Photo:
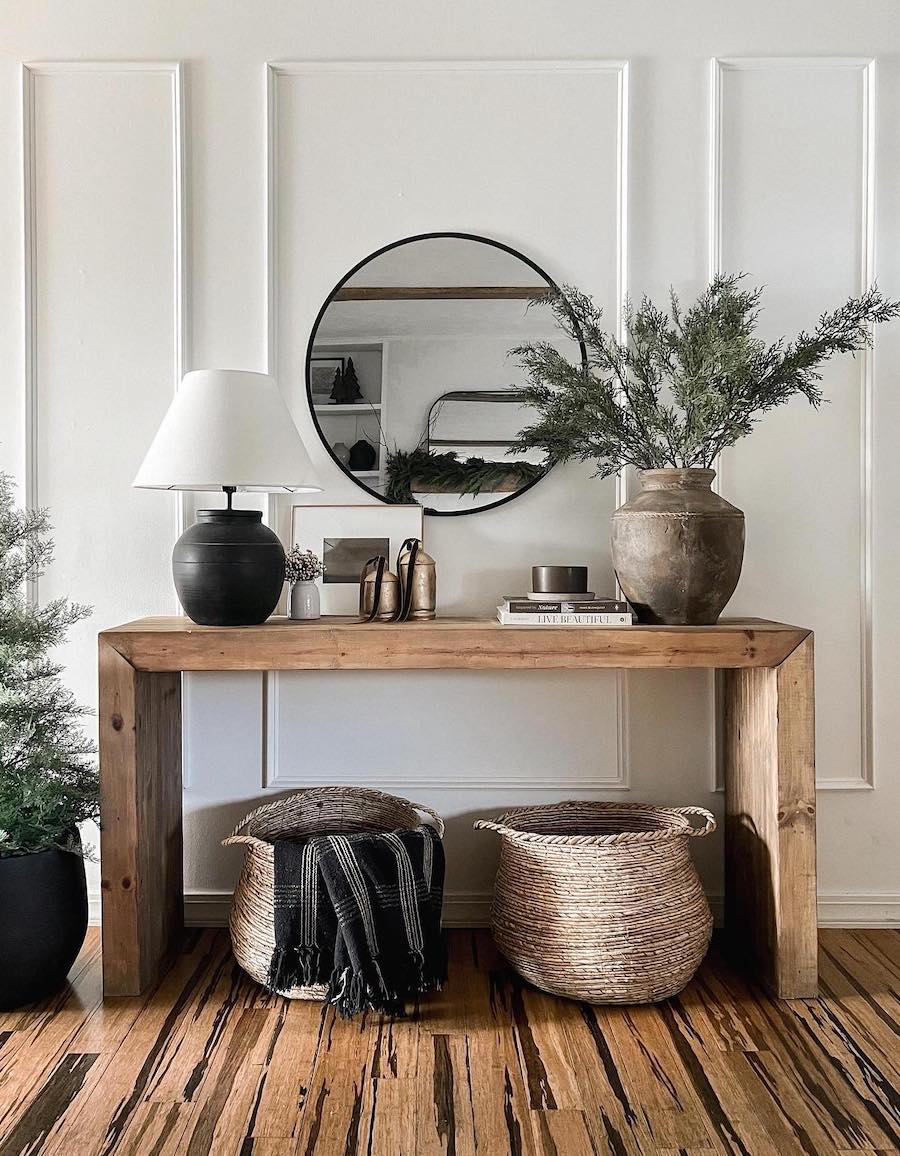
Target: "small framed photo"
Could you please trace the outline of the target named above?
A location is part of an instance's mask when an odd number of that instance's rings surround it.
[[[345,359],[341,357],[312,356],[310,360],[310,389],[314,404],[327,404],[335,384],[336,375],[339,382],[342,377],[345,369]]]
[[[359,607],[359,585],[362,570],[368,560],[379,555],[385,555],[391,570],[395,569],[397,556],[404,540],[410,537],[423,538],[423,508],[418,505],[400,505],[370,504],[354,506],[295,505],[292,509],[291,544],[313,550],[324,562],[326,573],[316,581],[319,587],[322,613],[326,615],[357,615]]]

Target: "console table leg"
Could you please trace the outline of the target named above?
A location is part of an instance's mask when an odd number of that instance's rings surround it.
[[[725,930],[735,949],[773,993],[783,998],[813,997],[817,991],[817,945],[815,827],[814,690],[813,634],[808,635],[779,667],[723,670],[723,691],[726,819],[725,879]]]
[[[99,741],[101,792],[101,859],[103,975],[104,995],[138,995],[155,981],[183,926],[181,719],[181,673],[148,673],[135,670],[128,661],[101,638],[99,656]]]

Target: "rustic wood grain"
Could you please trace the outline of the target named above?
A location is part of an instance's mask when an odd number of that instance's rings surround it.
[[[146,989],[173,948],[183,923],[182,870],[181,674],[176,671],[152,676],[137,670],[100,635],[99,644],[99,742],[101,785],[101,883],[104,947],[104,989],[107,995],[135,995]]]
[[[731,966],[719,942],[683,994],[658,1006],[594,1007],[551,997],[522,983],[498,955],[486,931],[450,932],[451,980],[446,989],[396,1021],[373,1015],[343,1023],[321,1004],[265,996],[234,964],[224,930],[191,936],[158,986],[141,998],[98,1002],[98,933],[92,930],[70,987],[53,1000],[15,1014],[15,1026],[0,1029],[0,1156],[178,1156],[223,1153],[247,1156],[573,1156],[660,1156],[679,1153],[725,1156],[829,1156],[900,1151],[898,1046],[900,931],[826,931],[821,937],[822,994],[789,1002],[774,999]]]
[[[643,627],[582,630],[506,628],[487,620],[448,619],[406,624],[363,624],[345,618],[300,624],[276,618],[258,627],[202,628],[183,618],[145,619],[102,633],[99,641],[103,923],[105,940],[104,989],[109,995],[137,995],[150,986],[182,926],[180,672],[191,670],[393,669],[714,668],[723,670],[726,802],[726,906],[728,922],[746,956],[784,998],[813,994],[816,976],[813,636],[803,628],[755,619],[725,621],[711,628]]]
[[[11,1026],[0,1054],[0,1139],[5,1139],[21,1115],[41,1093],[50,1072],[66,1054],[75,1053],[74,1041],[86,1023],[95,1015],[101,1000],[101,966],[98,935],[91,934],[69,977],[69,985],[57,994],[26,1010],[9,1013]]]
[[[816,994],[816,829],[813,637],[808,634],[775,669],[727,670],[723,672],[726,833],[726,924],[737,954],[745,956],[773,991],[785,999]]]
[[[114,649],[139,671],[362,669],[431,669],[750,668],[779,666],[810,633],[804,628],[754,619],[724,620],[712,627],[635,626],[585,629],[501,626],[496,620],[453,618],[404,623],[360,623],[356,619],[327,616],[313,622],[299,623],[276,617],[257,627],[202,627],[185,618],[145,618],[101,633],[101,642]]]

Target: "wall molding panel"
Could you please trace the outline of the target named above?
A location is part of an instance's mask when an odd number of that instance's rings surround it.
[[[23,245],[22,264],[23,318],[23,358],[25,501],[28,506],[39,506],[46,500],[40,486],[41,467],[40,392],[42,388],[38,341],[47,320],[41,316],[40,248],[43,243],[38,166],[38,136],[39,91],[42,81],[72,77],[90,79],[120,75],[132,78],[161,77],[168,81],[168,135],[171,163],[171,232],[173,247],[171,255],[172,394],[177,390],[186,367],[190,364],[191,330],[190,318],[189,213],[187,182],[185,82],[183,63],[177,61],[60,60],[22,63],[20,70],[21,112],[21,210]],[[179,495],[171,501],[173,512],[170,535],[161,545],[167,552],[184,529],[188,495]],[[190,712],[191,679],[185,679],[183,730],[186,769],[191,767],[190,748],[191,737]],[[181,613],[180,606],[171,587],[171,613]],[[35,582],[28,594],[37,602],[38,592]]]
[[[557,776],[550,781],[511,773],[479,774],[477,778],[454,777],[451,782],[446,773],[424,774],[418,769],[407,772],[379,769],[370,781],[361,780],[357,766],[348,766],[346,770],[333,770],[324,774],[319,771],[306,775],[292,774],[281,769],[278,748],[281,702],[278,671],[263,674],[263,775],[261,785],[264,790],[274,792],[313,786],[354,784],[399,791],[495,791],[509,789],[546,792],[555,790],[608,792],[630,790],[629,771],[628,727],[616,726],[616,775],[604,776],[600,770],[588,776]],[[623,679],[616,684],[616,701],[620,719],[627,718],[627,699],[620,697],[628,691]],[[425,673],[441,676],[440,670]],[[315,671],[303,676],[315,678]]]
[[[266,66],[266,187],[267,219],[266,284],[267,372],[277,375],[279,234],[278,225],[278,84],[284,78],[327,74],[454,73],[474,72],[483,74],[612,73],[617,76],[617,263],[616,276],[619,311],[618,328],[620,335],[625,331],[620,312],[628,293],[628,163],[629,141],[629,60],[585,60],[486,61],[451,60],[441,61],[305,61],[269,62]]]
[[[547,76],[569,74],[614,76],[616,81],[615,125],[616,249],[615,292],[618,334],[624,336],[623,310],[628,292],[629,61],[593,59],[589,60],[485,61],[302,61],[269,63],[266,68],[266,162],[267,246],[266,273],[267,371],[277,375],[279,338],[279,269],[281,264],[279,186],[279,87],[291,78],[330,75],[440,74],[517,75]],[[553,788],[606,791],[630,789],[628,714],[628,674],[620,670],[615,673],[616,747],[615,775],[554,779]],[[264,738],[262,787],[273,790],[308,785],[310,780],[284,774],[278,766],[278,735],[281,682],[277,671],[264,675]],[[547,790],[547,784],[530,778],[499,775],[447,784],[446,778],[424,778],[415,773],[392,776],[379,773],[378,784],[397,789],[438,787],[466,791],[510,787],[527,790]],[[616,478],[616,505],[625,500],[625,478],[621,475]],[[339,783],[348,779],[340,774],[316,781]],[[274,500],[269,503],[270,525],[277,516]]]
[[[173,362],[174,368],[173,394],[177,389],[190,358],[190,344],[188,204],[186,184],[184,68],[180,61],[38,61],[21,64],[23,275],[25,448],[25,502],[28,507],[40,506],[38,447],[38,404],[37,328],[39,321],[36,269],[39,226],[36,201],[35,116],[36,83],[39,77],[120,73],[155,74],[169,76],[171,84],[171,141],[174,179],[173,188],[174,281],[173,286],[174,336]],[[175,504],[173,544],[185,527],[185,500],[180,494]],[[181,613],[173,588],[173,613]]]
[[[856,293],[871,284],[875,277],[875,176],[876,61],[869,57],[713,57],[709,62],[708,84],[707,227],[708,279],[722,270],[725,239],[724,213],[726,82],[729,74],[753,72],[855,72],[860,76],[859,159],[860,216],[857,224],[860,255]],[[817,778],[817,789],[827,791],[870,790],[874,788],[873,745],[872,631],[873,535],[873,428],[874,350],[866,350],[855,357],[859,372],[859,432],[860,442],[858,571],[860,615],[858,633],[860,676],[858,691],[861,721],[858,754],[859,775]],[[713,789],[722,790],[721,767],[719,756],[715,759]],[[718,461],[717,490],[721,481],[722,461]]]

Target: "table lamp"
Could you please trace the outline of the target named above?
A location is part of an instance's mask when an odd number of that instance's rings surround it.
[[[237,370],[200,370],[187,373],[159,428],[133,483],[134,487],[173,490],[225,491],[228,508],[197,511],[197,521],[178,539],[173,552],[173,574],[178,597],[187,615],[198,624],[218,626],[254,625],[263,622],[275,608],[283,586],[285,554],[277,535],[262,523],[261,511],[232,509],[232,495],[236,490],[307,492],[321,492],[311,460],[272,376]]]

